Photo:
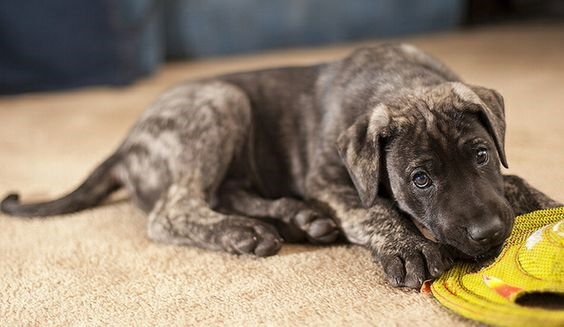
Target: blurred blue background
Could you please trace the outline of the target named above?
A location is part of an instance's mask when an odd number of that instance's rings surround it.
[[[124,85],[153,72],[167,59],[183,59],[249,52],[286,47],[308,46],[454,29],[466,23],[479,20],[512,1],[443,0],[204,0],[1,0],[0,5],[0,94],[57,89],[99,84],[110,85]]]
[[[262,49],[306,45],[315,45],[379,37],[444,30],[458,26],[462,22],[463,0],[346,0],[239,0],[235,1],[215,0],[193,0],[191,1],[169,1],[165,15],[166,19],[167,53],[173,56],[196,56],[246,52]]]

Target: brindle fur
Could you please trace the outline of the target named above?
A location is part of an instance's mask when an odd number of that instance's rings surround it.
[[[450,266],[454,255],[479,256],[498,245],[509,232],[514,214],[559,205],[515,176],[501,176],[499,162],[506,164],[503,139],[505,130],[503,100],[495,91],[465,84],[443,64],[410,45],[382,45],[358,50],[343,60],[314,66],[283,68],[222,76],[212,79],[183,83],[166,92],[141,118],[115,153],[107,160],[76,190],[57,200],[32,204],[20,204],[17,195],[10,195],[2,202],[2,211],[17,216],[44,216],[67,213],[94,206],[116,189],[125,186],[136,204],[149,214],[148,234],[151,239],[161,242],[196,246],[208,249],[265,256],[277,253],[283,241],[335,242],[340,232],[351,242],[368,247],[382,265],[389,280],[395,286],[419,287],[426,278],[438,276]],[[435,186],[424,194],[414,189],[409,173],[415,167],[424,167],[433,172]],[[462,141],[479,139],[490,150],[491,162],[487,167],[475,168],[470,146]],[[491,225],[493,221],[500,230],[495,241],[480,245],[468,239],[469,230]],[[439,241],[434,242],[422,236],[414,221]]]

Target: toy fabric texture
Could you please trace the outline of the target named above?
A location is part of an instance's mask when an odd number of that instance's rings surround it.
[[[512,233],[505,243],[501,253],[492,264],[475,273],[475,265],[461,262],[431,284],[431,291],[438,301],[448,308],[468,318],[498,326],[564,326],[564,307],[552,308],[558,301],[561,305],[564,298],[564,207],[537,211],[517,217]],[[536,307],[522,305],[522,300],[533,294],[544,297],[548,306]]]

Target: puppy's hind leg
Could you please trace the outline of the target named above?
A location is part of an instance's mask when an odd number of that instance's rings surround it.
[[[275,228],[271,225],[254,219],[238,216],[221,214],[212,210],[204,199],[204,194],[196,189],[184,186],[198,184],[194,181],[185,179],[178,184],[173,184],[162,196],[149,216],[149,225],[148,234],[151,239],[160,242],[172,244],[189,245],[212,250],[221,251],[237,254],[253,254],[257,256],[268,256],[277,253],[281,246],[282,240]]]
[[[168,165],[172,182],[160,195],[149,215],[149,223],[148,232],[151,239],[162,242],[176,244],[191,245],[213,250],[221,250],[238,254],[246,253],[261,256],[267,256],[276,253],[280,248],[282,240],[274,227],[264,222],[241,216],[222,214],[211,209],[217,198],[217,191],[235,158],[241,156],[251,127],[251,108],[247,97],[240,89],[218,81],[182,86],[163,98],[154,112],[150,112],[142,131],[151,130],[152,122],[161,120],[170,120],[167,115],[175,117],[171,127],[173,133],[158,132],[150,141],[157,150],[164,148],[175,154]]]

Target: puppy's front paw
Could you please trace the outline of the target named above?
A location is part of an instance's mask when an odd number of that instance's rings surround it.
[[[452,258],[437,244],[423,238],[414,238],[409,240],[399,240],[395,242],[389,242],[375,251],[375,256],[380,262],[384,270],[386,277],[391,284],[396,287],[406,287],[419,289],[425,280],[435,278],[439,276],[452,266],[453,262]]]
[[[339,231],[336,224],[332,219],[325,217],[310,209],[302,209],[293,217],[293,224],[297,226],[301,230],[305,232],[308,240],[313,243],[332,243],[339,237]]]

